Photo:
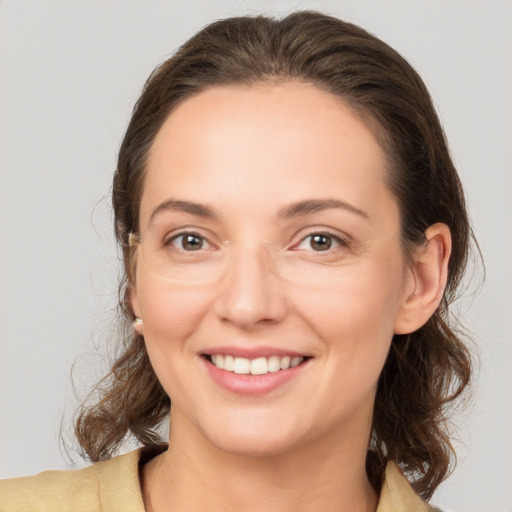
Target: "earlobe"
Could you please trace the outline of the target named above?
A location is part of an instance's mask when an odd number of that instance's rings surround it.
[[[136,288],[132,287],[130,291],[130,300],[132,308],[135,315],[135,319],[132,323],[134,331],[139,335],[143,335],[143,322],[141,317],[139,304],[138,301]]]
[[[132,324],[133,327],[135,332],[140,335],[143,335],[143,322],[141,318],[140,317],[136,317]]]
[[[425,243],[417,248],[412,257],[413,261],[409,270],[408,282],[404,289],[403,301],[395,322],[394,334],[405,334],[413,332],[423,326],[435,312],[442,300],[448,277],[448,265],[451,252],[451,238],[450,231],[447,225],[442,223],[436,223],[428,228],[425,233],[426,239]]]

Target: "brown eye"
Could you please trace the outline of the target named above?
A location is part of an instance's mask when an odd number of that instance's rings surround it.
[[[315,232],[317,233],[312,233],[305,237],[296,245],[291,249],[294,250],[316,252],[331,252],[341,248],[348,248],[349,246],[348,242],[342,238],[333,234],[326,232]]]
[[[182,242],[182,246],[184,250],[193,251],[201,249],[203,245],[203,240],[202,238],[195,235],[184,235],[183,238]]]
[[[323,251],[327,250],[331,247],[333,242],[332,237],[324,234],[316,234],[310,236],[310,245],[313,250],[318,251]]]
[[[171,245],[179,249],[190,252],[193,251],[197,251],[203,249],[207,244],[206,240],[202,236],[192,233],[183,233],[176,236],[171,239],[170,244]]]

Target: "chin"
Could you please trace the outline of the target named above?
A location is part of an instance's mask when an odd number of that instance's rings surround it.
[[[302,437],[296,425],[287,425],[282,422],[270,421],[270,418],[248,415],[241,421],[225,421],[212,425],[203,425],[201,429],[203,436],[214,446],[218,449],[231,454],[248,457],[268,457],[282,454],[291,450],[299,444]]]
[[[275,436],[271,436],[264,433],[257,436],[252,436],[240,434],[233,436],[222,436],[222,438],[213,438],[209,440],[216,448],[230,454],[242,457],[249,457],[256,458],[271,457],[280,455],[289,451],[294,447],[296,443],[289,439],[278,438]]]

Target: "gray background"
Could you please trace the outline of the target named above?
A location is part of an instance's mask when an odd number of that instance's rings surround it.
[[[461,305],[466,324],[472,329],[482,362],[473,407],[460,418],[460,463],[452,477],[440,488],[433,501],[447,511],[512,511],[512,460],[511,365],[512,272],[511,267],[512,23],[512,1],[274,1],[96,1],[0,0],[0,477],[17,476],[65,466],[68,461],[58,442],[62,416],[64,433],[70,436],[69,419],[76,405],[75,392],[82,394],[106,366],[97,352],[104,353],[111,337],[118,261],[113,244],[108,196],[116,153],[133,104],[148,73],[190,35],[214,18],[262,12],[280,14],[299,8],[319,9],[360,24],[398,49],[422,74],[435,99],[466,189],[476,232],[487,264],[487,278],[482,290]],[[73,386],[69,370],[76,361]]]

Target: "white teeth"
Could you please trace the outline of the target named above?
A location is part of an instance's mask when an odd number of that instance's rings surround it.
[[[282,370],[287,369],[290,367],[291,357],[287,356],[284,357],[280,359],[280,369]]]
[[[298,366],[303,359],[302,357],[296,357],[292,358],[290,363],[290,367],[293,367]]]
[[[304,359],[304,357],[294,357],[286,356],[282,357],[276,356],[272,356],[268,358],[261,357],[251,360],[246,358],[236,357],[229,355],[211,355],[211,362],[220,369],[233,372],[237,374],[254,375],[263,375],[270,372],[276,372],[280,370],[285,370],[299,365]]]
[[[234,357],[229,355],[225,355],[227,356],[224,356],[224,365],[223,369],[230,371],[233,371],[234,369]]]
[[[267,368],[269,372],[275,372],[280,370],[280,360],[279,356],[272,356],[268,359],[268,363]]]
[[[261,375],[266,374],[268,370],[267,359],[263,357],[261,357],[251,361],[250,372],[253,375]]]
[[[234,373],[239,374],[249,374],[250,372],[250,367],[251,363],[249,359],[236,357],[234,360],[234,367],[233,369]]]

